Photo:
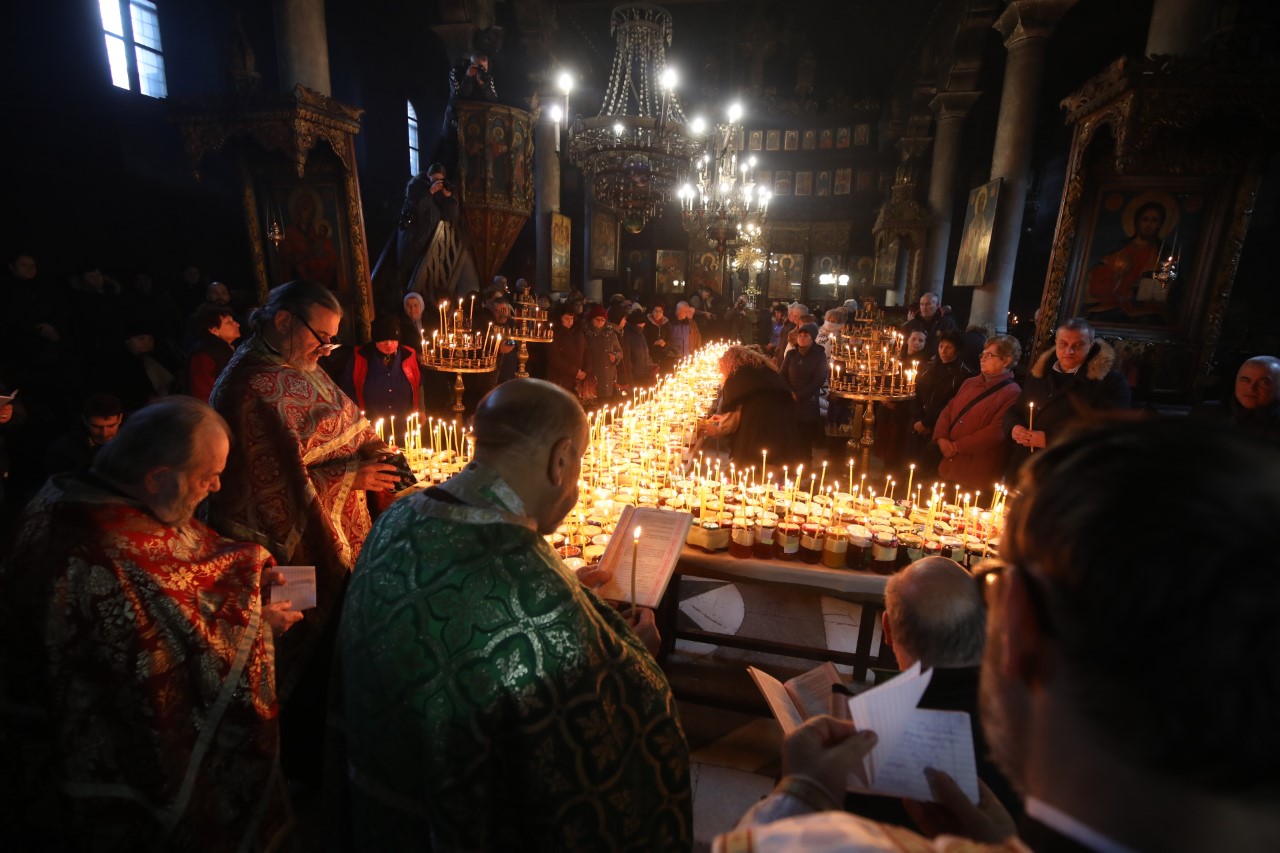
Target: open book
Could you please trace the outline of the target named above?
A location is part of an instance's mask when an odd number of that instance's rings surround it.
[[[598,590],[598,595],[607,600],[627,602],[650,608],[657,607],[673,574],[690,529],[693,517],[690,513],[666,511],[629,506],[624,509],[600,562],[601,568],[611,568],[614,574],[612,579]],[[631,583],[633,562],[636,576],[635,601],[631,601]],[[642,529],[637,548],[633,534],[638,525]]]
[[[922,671],[919,663],[888,682],[851,697],[839,697],[844,706],[833,716],[851,718],[858,728],[876,731],[878,742],[865,759],[862,767],[848,776],[849,791],[929,801],[933,798],[923,771],[930,767],[947,772],[972,802],[977,802],[979,794],[970,717],[965,712],[922,709],[917,706],[932,677],[932,670]],[[785,733],[790,733],[806,719],[828,711],[832,686],[841,683],[837,671],[829,662],[784,683],[753,667],[747,667]]]

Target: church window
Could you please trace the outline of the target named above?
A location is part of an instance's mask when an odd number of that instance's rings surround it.
[[[150,0],[98,0],[107,54],[113,83],[116,87],[139,92],[150,97],[161,98],[168,96],[156,4]]]
[[[419,127],[416,112],[411,102],[407,102],[407,118],[409,145],[409,154],[410,176],[418,174],[420,164],[419,141]]]

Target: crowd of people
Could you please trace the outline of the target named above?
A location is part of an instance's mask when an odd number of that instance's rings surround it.
[[[415,349],[426,333],[420,297],[373,319],[371,340],[339,354],[344,309],[325,286],[302,280],[279,286],[247,313],[222,285],[177,311],[178,296],[201,294],[198,270],[180,288],[134,287],[155,297],[143,321],[101,271],[83,271],[65,303],[39,284],[33,259],[11,260],[0,411],[8,471],[42,471],[0,564],[0,749],[11,765],[0,777],[0,835],[11,849],[288,850],[300,837],[294,809],[304,806],[311,838],[340,850],[444,849],[689,850],[694,842],[690,760],[675,701],[655,656],[660,641],[652,612],[599,599],[608,569],[568,569],[545,540],[575,504],[588,431],[584,410],[645,386],[708,338],[735,335],[720,364],[725,381],[707,434],[754,461],[762,441],[799,460],[822,443],[826,345],[847,319],[840,308],[817,317],[799,303],[772,310],[755,332],[743,305],[725,306],[710,292],[666,308],[620,297],[595,306],[575,294],[553,309],[555,336],[530,379],[515,379],[512,347],[473,410],[474,461],[450,480],[397,501],[395,451],[370,425],[370,414],[433,404]],[[1008,476],[1017,485],[1002,557],[975,572],[936,558],[912,566],[888,585],[883,633],[904,668],[918,661],[941,672],[928,706],[969,710],[981,724],[983,798],[971,804],[944,774],[928,775],[937,800],[887,815],[844,795],[845,779],[876,737],[824,716],[787,738],[781,782],[717,849],[770,849],[822,834],[868,849],[949,849],[948,833],[994,849],[1271,849],[1280,838],[1272,769],[1280,754],[1270,703],[1280,685],[1275,624],[1264,605],[1279,591],[1273,565],[1253,553],[1280,512],[1280,450],[1276,450],[1278,360],[1259,356],[1241,366],[1231,400],[1199,417],[1128,419],[1091,429],[1090,414],[1126,409],[1129,394],[1112,352],[1083,321],[1069,320],[1019,381],[1020,342],[1003,335],[983,336],[972,373],[963,362],[971,344],[930,297],[904,329],[907,346],[928,360],[917,401],[904,410],[905,447],[936,448],[940,475],[959,480]],[[499,282],[478,297],[479,322],[505,326],[528,284]],[[296,589],[285,567],[314,568],[314,604],[295,609]],[[1217,667],[1227,658],[1250,674],[1227,685],[1183,676]],[[1150,546],[1197,528],[1231,535],[1184,538],[1175,555]],[[1140,483],[1152,499],[1136,501],[1116,483]],[[902,827],[910,819],[932,842]]]

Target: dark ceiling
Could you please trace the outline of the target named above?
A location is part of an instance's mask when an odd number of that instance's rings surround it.
[[[811,0],[784,2],[773,0],[676,0],[662,4],[672,15],[673,35],[667,58],[682,72],[681,98],[691,107],[741,96],[748,89],[750,65],[755,56],[764,53],[764,86],[786,96],[794,90],[798,63],[804,51],[811,51],[816,61],[815,94],[822,100],[838,91],[853,98],[882,98],[944,0]],[[594,0],[560,0],[556,6],[556,31],[550,48],[559,61],[574,68],[583,85],[584,107],[590,103],[590,90],[598,90],[606,82],[614,51],[614,41],[609,32],[610,12],[617,3]]]

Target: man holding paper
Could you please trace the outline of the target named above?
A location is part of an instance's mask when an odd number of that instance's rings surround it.
[[[1274,850],[1280,847],[1280,802],[1275,781],[1280,748],[1274,701],[1280,690],[1280,627],[1270,603],[1280,599],[1280,577],[1273,559],[1259,558],[1253,543],[1269,540],[1280,512],[1280,451],[1253,435],[1195,418],[1168,418],[1113,426],[1069,438],[1034,456],[1022,473],[1020,496],[1011,502],[1002,562],[987,561],[976,571],[989,610],[981,689],[983,723],[994,759],[1025,799],[1027,813],[1016,838],[987,791],[975,806],[945,774],[925,771],[935,802],[915,805],[917,820],[928,834],[949,833],[1000,845],[997,849],[1128,851]],[[843,840],[875,838],[856,850],[947,849],[955,840],[926,841],[832,809],[848,772],[878,748],[853,736],[853,725],[820,717],[797,729],[785,746],[783,783],[749,818],[762,826],[744,826],[717,841],[716,850],[779,849],[803,831],[823,830]],[[1116,483],[1141,482],[1154,499],[1135,502]],[[1217,679],[1188,677],[1221,666],[1228,661],[1236,677]],[[1189,529],[1232,530],[1230,537],[1186,537]],[[1149,544],[1168,539],[1181,542],[1176,554]]]
[[[687,850],[693,842],[688,752],[668,682],[640,637],[653,634],[652,611],[639,609],[639,636],[614,608],[597,598],[562,562],[545,540],[576,502],[581,459],[589,438],[586,418],[573,395],[540,379],[516,379],[498,386],[481,401],[474,418],[475,462],[445,483],[395,504],[376,522],[354,571],[339,632],[337,692],[345,720],[343,776],[348,780],[354,845],[358,849],[418,849],[428,837],[437,849],[533,850]]]
[[[211,408],[189,397],[172,397],[138,411],[98,453],[90,470],[53,476],[22,516],[17,543],[0,568],[0,750],[7,763],[0,780],[0,834],[12,849],[173,849],[207,851],[269,848],[287,834],[292,820],[277,758],[278,728],[271,629],[278,634],[303,617],[285,601],[263,606],[259,584],[278,581],[265,548],[223,538],[192,517],[197,504],[218,488],[229,445],[228,425]]]

